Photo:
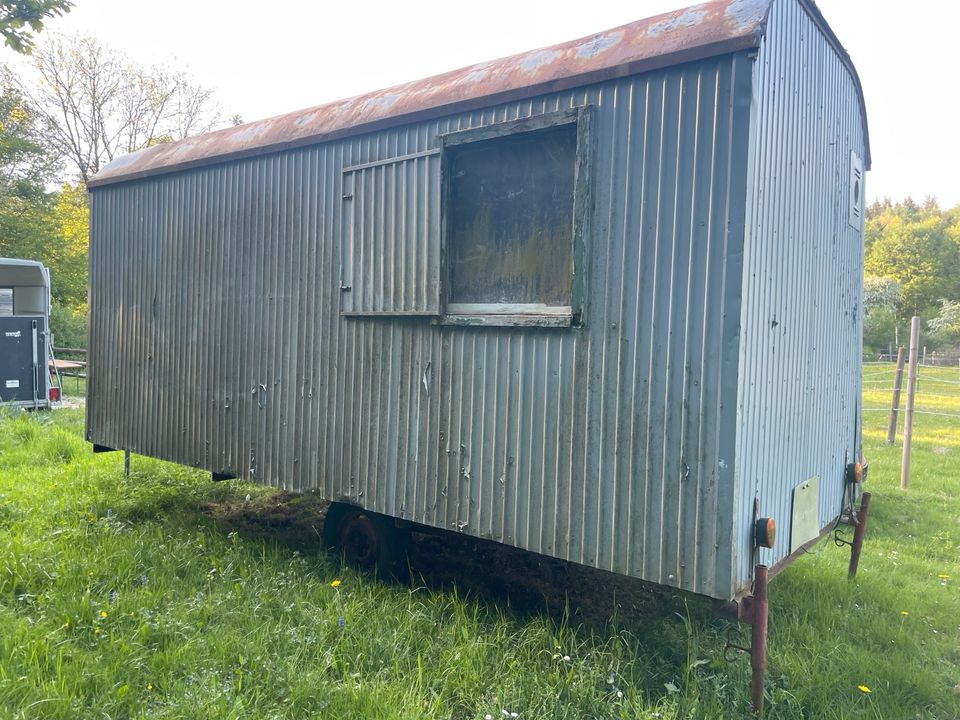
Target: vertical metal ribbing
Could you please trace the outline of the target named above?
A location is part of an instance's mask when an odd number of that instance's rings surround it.
[[[742,313],[740,415],[737,460],[742,491],[739,515],[743,518],[755,495],[759,495],[764,515],[773,516],[784,529],[773,550],[763,551],[762,563],[774,564],[789,554],[792,488],[809,477],[819,477],[819,524],[822,528],[840,512],[844,465],[854,452],[856,413],[860,384],[860,274],[862,270],[862,229],[847,226],[849,161],[851,149],[863,157],[866,150],[862,116],[855,81],[833,47],[800,3],[778,0],[773,4],[755,68],[754,142],[752,149],[744,298]],[[751,569],[748,554],[742,553],[737,568],[738,584],[746,584]]]
[[[365,136],[93,190],[92,306],[121,309],[95,313],[93,324],[121,337],[133,327],[123,302],[136,283],[155,277],[161,312],[140,316],[146,343],[130,346],[109,363],[109,342],[93,340],[91,386],[147,386],[134,409],[107,392],[90,397],[91,436],[105,444],[147,444],[153,455],[299,490],[317,487],[323,496],[707,594],[725,596],[730,590],[732,489],[733,441],[717,427],[733,425],[736,366],[728,358],[738,320],[739,258],[735,229],[745,176],[735,169],[739,150],[728,143],[750,89],[736,83],[734,69],[746,56],[728,56]],[[593,105],[591,204],[585,262],[587,295],[583,328],[473,328],[433,326],[428,319],[342,316],[340,281],[361,263],[372,269],[353,289],[374,309],[424,301],[435,291],[423,264],[439,263],[439,158],[433,155],[352,173],[356,199],[343,201],[344,168],[438,148],[438,133],[587,104]],[[142,263],[142,278],[127,284],[118,269]],[[142,212],[155,232],[131,223]]]

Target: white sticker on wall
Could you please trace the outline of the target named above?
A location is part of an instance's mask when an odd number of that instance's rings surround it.
[[[12,332],[6,332],[5,335],[6,337],[17,338],[21,337],[21,331],[14,331]]]
[[[8,389],[15,388],[19,388],[19,380],[7,380],[6,383],[6,388]]]

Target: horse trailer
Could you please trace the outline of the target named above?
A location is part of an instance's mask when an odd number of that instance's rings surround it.
[[[50,407],[51,403],[59,399],[59,388],[51,382],[48,360],[53,356],[49,328],[50,302],[50,271],[38,261],[0,257],[0,406],[24,408],[36,410]]]
[[[115,160],[91,180],[89,389],[86,438],[100,449],[121,449],[295,491],[313,490],[334,503],[331,516],[386,552],[393,521],[460,532],[717,599],[758,627],[766,625],[765,580],[843,520],[854,523],[862,540],[860,419],[864,178],[871,158],[862,90],[851,60],[812,0],[715,0],[591,36],[294,113],[149,148]]]

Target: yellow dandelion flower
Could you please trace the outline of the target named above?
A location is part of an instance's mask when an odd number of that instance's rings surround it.
[[[909,612],[905,610],[900,611],[900,613],[901,616],[908,616],[909,614]]]
[[[103,618],[104,618],[108,617],[108,613],[104,610],[101,610],[100,613],[100,617]]]
[[[335,579],[329,584],[333,587],[336,588],[340,586],[341,584],[341,580],[339,579]]]
[[[91,577],[94,575],[93,571],[92,570],[88,572],[88,576]]]
[[[860,684],[859,686],[858,684],[858,689],[861,693],[865,694],[869,694],[872,692],[870,688],[864,684]]]
[[[147,691],[151,691],[155,688],[154,687],[151,683],[148,683],[146,687]]]

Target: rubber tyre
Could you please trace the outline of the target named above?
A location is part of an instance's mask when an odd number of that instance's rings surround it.
[[[347,564],[373,571],[381,577],[404,578],[407,573],[407,551],[409,544],[409,532],[397,528],[392,518],[344,504],[334,504],[329,508],[324,528],[324,538],[326,543],[342,556]]]
[[[332,503],[328,508],[325,517],[322,532],[322,538],[325,545],[331,550],[335,552],[340,552],[339,541],[339,529],[344,516],[349,511],[356,509],[352,506],[341,503]]]

